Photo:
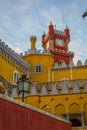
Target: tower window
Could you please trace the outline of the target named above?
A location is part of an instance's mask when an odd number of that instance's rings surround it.
[[[19,73],[16,71],[14,71],[13,74],[13,84],[16,85],[17,85],[17,82],[19,77]]]
[[[35,65],[35,72],[42,72],[42,65]]]

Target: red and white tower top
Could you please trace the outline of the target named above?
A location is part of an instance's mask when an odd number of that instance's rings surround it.
[[[68,51],[68,46],[70,39],[70,34],[69,30],[67,26],[66,27],[64,31],[56,30],[52,23],[52,21],[48,27],[48,32],[46,35],[45,32],[42,36],[42,45],[45,51],[45,52],[49,52],[53,54],[54,56],[54,63],[57,63],[60,67],[63,62],[68,66],[69,66],[70,62],[70,60],[74,57],[74,53]]]

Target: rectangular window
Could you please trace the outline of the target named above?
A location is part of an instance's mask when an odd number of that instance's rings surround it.
[[[42,66],[40,65],[35,65],[35,72],[41,72],[42,70]]]

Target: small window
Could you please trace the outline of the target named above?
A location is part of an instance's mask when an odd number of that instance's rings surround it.
[[[42,66],[40,65],[35,65],[35,72],[41,72],[42,70]]]
[[[19,73],[16,71],[14,71],[13,74],[13,84],[16,85],[17,85],[17,82],[19,77]]]

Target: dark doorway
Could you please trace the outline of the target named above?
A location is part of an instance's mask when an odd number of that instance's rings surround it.
[[[70,122],[72,123],[72,127],[80,127],[81,125],[80,121],[77,119],[71,119]]]

